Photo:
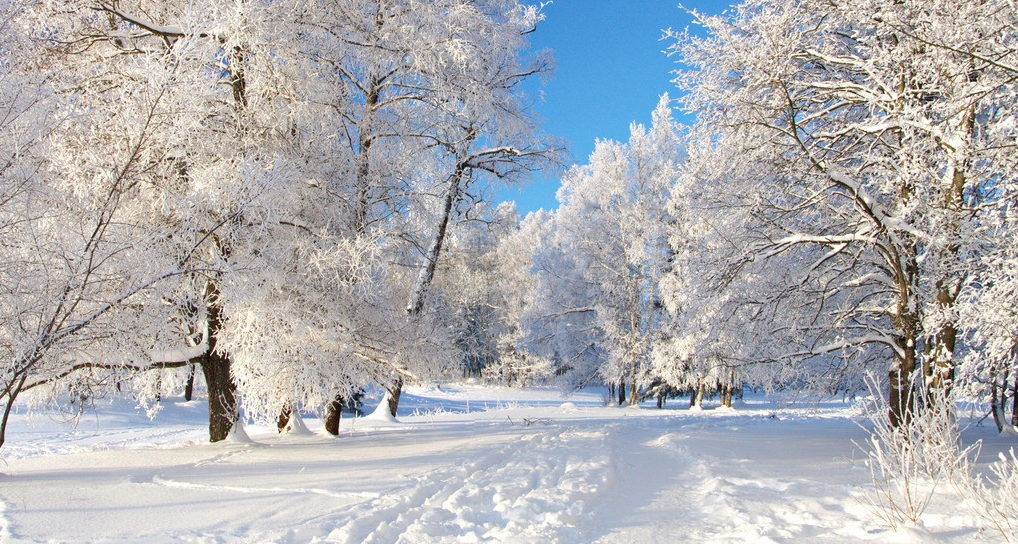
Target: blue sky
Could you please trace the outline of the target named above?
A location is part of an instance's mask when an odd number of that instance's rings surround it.
[[[544,99],[535,105],[537,113],[544,121],[544,131],[569,141],[571,156],[568,163],[586,163],[597,139],[628,140],[630,122],[649,124],[651,112],[664,92],[674,96],[678,93],[671,81],[676,61],[663,52],[671,42],[659,40],[666,28],[680,30],[691,25],[691,17],[679,7],[679,0],[555,0],[544,8],[546,19],[530,37],[534,49],[551,48],[558,66],[543,88]],[[553,174],[550,178],[535,180],[523,187],[506,188],[499,194],[503,200],[515,200],[521,215],[540,208],[551,209],[557,207],[554,195],[559,185],[558,176]],[[684,0],[683,5],[705,13],[716,14],[728,9],[728,0]]]

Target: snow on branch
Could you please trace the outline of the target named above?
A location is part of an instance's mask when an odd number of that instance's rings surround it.
[[[808,350],[796,352],[788,355],[792,358],[806,356],[810,357],[815,356],[827,355],[845,350],[851,348],[871,344],[878,344],[886,346],[894,350],[897,357],[904,357],[906,353],[888,335],[875,331],[866,335],[853,338],[842,338],[824,345],[814,346]]]
[[[807,244],[816,244],[834,246],[835,250],[830,254],[822,258],[818,263],[825,261],[834,254],[841,251],[846,245],[852,242],[879,243],[879,240],[861,232],[844,235],[831,235],[827,236],[802,234],[796,234],[777,240],[772,243],[773,249],[762,256],[765,258],[770,258],[785,251],[791,247],[796,245]]]
[[[181,38],[186,35],[179,26],[170,26],[158,25],[128,13],[112,5],[100,5],[96,10],[112,14],[124,21],[140,28],[155,35],[167,38]]]

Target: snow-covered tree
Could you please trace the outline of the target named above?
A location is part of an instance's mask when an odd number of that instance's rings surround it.
[[[547,330],[543,356],[560,360],[559,364],[572,370],[580,384],[596,373],[608,383],[630,383],[630,403],[638,402],[640,382],[645,381],[653,339],[660,327],[661,305],[658,284],[670,258],[666,237],[672,219],[667,210],[668,194],[677,174],[681,153],[678,131],[671,114],[669,98],[664,95],[655,111],[650,129],[634,123],[628,143],[598,142],[588,165],[575,167],[566,175],[558,195],[560,206],[547,220],[554,225],[547,227],[548,239],[535,249],[534,266],[542,284],[541,295],[548,299],[535,305],[531,326],[538,325]],[[596,364],[585,368],[575,363],[585,360]]]
[[[454,335],[458,352],[463,361],[463,375],[480,377],[501,365],[500,340],[507,332],[508,320],[506,314],[509,303],[507,299],[514,290],[514,286],[504,273],[511,268],[501,260],[499,250],[505,240],[515,232],[519,225],[520,219],[514,204],[509,202],[485,212],[482,205],[469,215],[481,215],[458,223],[450,236],[446,255],[437,271],[433,304]]]
[[[1018,50],[1014,9],[1006,2],[848,0],[844,2],[752,0],[726,16],[698,18],[709,34],[705,39],[681,34],[674,48],[687,68],[678,75],[687,109],[698,112],[697,131],[704,150],[697,171],[701,184],[723,190],[722,207],[740,223],[731,240],[736,248],[723,274],[733,280],[724,285],[747,314],[747,339],[739,359],[748,362],[770,362],[840,379],[862,366],[890,368],[890,407],[897,422],[913,402],[910,385],[918,372],[934,387],[950,387],[955,379],[960,323],[957,304],[967,288],[988,285],[989,277],[973,283],[979,256],[1007,241],[984,235],[989,220],[1006,212],[1014,198],[1014,66]]]
[[[537,133],[536,120],[530,112],[521,85],[525,80],[548,71],[549,63],[545,53],[529,59],[523,55],[528,35],[543,17],[539,8],[512,1],[468,2],[455,0],[436,3],[433,9],[428,9],[430,27],[425,27],[429,45],[420,55],[429,63],[417,67],[430,76],[428,84],[414,92],[428,92],[414,118],[422,130],[417,137],[425,141],[428,154],[419,156],[410,213],[412,229],[403,232],[413,243],[411,247],[422,249],[415,266],[417,271],[404,308],[413,320],[426,311],[425,301],[452,223],[470,209],[474,201],[481,195],[485,184],[520,182],[531,171],[556,164],[558,153],[556,145]],[[395,413],[404,376],[396,375],[389,388],[390,409]],[[403,10],[412,14],[420,10]]]
[[[348,361],[346,350],[354,349],[360,359],[353,367],[373,364],[373,371],[351,373],[337,393],[342,397],[355,379],[378,382],[389,390],[394,416],[403,380],[415,380],[442,371],[439,358],[396,347],[410,344],[424,348],[429,342],[415,341],[445,328],[436,324],[445,319],[425,307],[425,297],[437,270],[446,235],[482,195],[478,186],[485,177],[514,181],[523,173],[553,158],[556,151],[538,134],[519,84],[549,68],[546,54],[525,57],[526,37],[542,17],[539,8],[512,1],[468,2],[460,0],[414,3],[403,0],[365,0],[342,3],[299,2],[303,53],[296,62],[318,77],[310,88],[318,90],[310,104],[327,104],[325,115],[334,120],[333,133],[323,138],[337,148],[330,173],[322,182],[336,209],[345,210],[345,218],[314,224],[330,233],[370,248],[371,270],[354,276],[358,304],[323,301],[322,313],[353,311],[342,320],[376,325],[354,329],[372,331],[369,337],[360,336],[364,351],[339,342],[335,358]],[[270,321],[287,321],[281,316],[262,324],[266,331],[276,328]],[[334,341],[351,327],[337,325]],[[312,399],[298,396],[291,402],[306,403]],[[330,409],[329,422],[339,414]]]
[[[542,324],[530,322],[533,318],[542,319],[540,308],[551,301],[545,294],[554,293],[539,284],[550,276],[538,272],[544,264],[541,260],[547,257],[549,252],[545,249],[539,251],[541,258],[537,256],[539,244],[545,244],[549,233],[549,213],[542,210],[530,214],[501,239],[494,255],[500,302],[502,306],[501,317],[503,321],[502,330],[498,340],[498,360],[485,369],[485,376],[490,380],[506,383],[511,386],[531,383],[551,377],[555,370],[555,358],[540,356],[548,350],[540,349],[533,350],[532,346],[544,345],[544,340],[536,337],[545,333]]]
[[[182,77],[182,58],[173,53],[187,54],[187,43],[174,52],[126,34],[111,42],[112,47],[90,47],[103,40],[96,36],[79,36],[63,25],[69,5],[53,14],[35,2],[4,3],[3,43],[4,111],[3,221],[5,242],[0,257],[4,276],[3,319],[5,421],[20,391],[58,389],[102,388],[132,372],[179,363],[197,352],[180,344],[167,346],[161,343],[175,337],[176,327],[159,295],[195,270],[191,258],[199,249],[201,236],[187,224],[168,225],[155,219],[152,211],[163,210],[171,203],[159,199],[153,188],[178,175],[180,145],[193,133],[182,88],[202,84]],[[80,62],[87,54],[103,62],[85,62],[68,67],[69,54]],[[213,225],[203,236],[214,236],[222,225]]]
[[[295,182],[288,106],[286,74],[276,68],[284,61],[277,44],[285,43],[282,11],[268,10],[253,4],[217,3],[80,2],[37,6],[35,38],[46,46],[45,56],[64,92],[76,92],[76,104],[88,121],[59,134],[74,185],[84,188],[100,168],[137,172],[125,187],[133,231],[155,230],[159,242],[151,255],[134,255],[132,266],[168,260],[194,272],[145,306],[133,335],[151,344],[150,350],[161,355],[164,363],[201,365],[209,392],[211,439],[222,439],[232,428],[237,409],[230,354],[219,344],[228,317],[223,310],[238,297],[240,273],[287,217],[303,186]]]
[[[37,320],[43,328],[71,323],[79,344],[75,352],[13,354],[4,387],[8,410],[25,385],[113,382],[132,376],[137,387],[161,383],[136,373],[192,365],[201,366],[209,390],[211,439],[225,438],[236,418],[238,386],[252,415],[264,416],[302,406],[325,409],[369,380],[391,386],[436,372],[446,365],[447,327],[423,306],[448,229],[472,208],[484,178],[512,181],[556,156],[554,148],[538,136],[518,84],[549,67],[544,55],[525,60],[526,36],[541,18],[540,9],[511,1],[471,2],[452,0],[419,4],[402,1],[167,2],[82,0],[62,3],[9,2],[3,64],[10,118],[4,121],[4,151],[14,168],[3,170],[9,231],[25,241],[3,262],[10,274],[38,277],[50,290],[15,282],[6,330],[16,331],[29,312],[49,311],[29,299],[50,300],[58,311]],[[131,315],[115,322],[112,309],[122,307]],[[43,375],[38,373],[43,359],[54,367]],[[51,260],[71,269],[62,276]]]

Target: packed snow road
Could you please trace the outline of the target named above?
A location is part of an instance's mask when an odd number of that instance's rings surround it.
[[[251,542],[426,543],[504,542],[509,543],[800,542],[807,538],[819,542],[968,542],[978,530],[947,511],[933,518],[945,531],[892,532],[882,527],[860,499],[870,477],[852,440],[862,443],[865,433],[850,419],[847,405],[813,411],[747,405],[736,411],[705,411],[604,408],[595,394],[563,400],[550,391],[519,392],[466,387],[452,390],[417,390],[399,423],[375,417],[346,420],[339,439],[313,434],[280,436],[263,427],[248,427],[254,442],[204,443],[200,418],[183,425],[195,406],[170,404],[153,422],[120,413],[108,427],[91,433],[82,426],[70,435],[51,422],[20,420],[10,440],[24,439],[0,464],[0,540],[5,543],[52,542],[175,542],[216,543]],[[160,420],[174,420],[170,439]],[[137,439],[128,450],[121,439],[129,434]],[[111,445],[100,441],[104,434],[114,437]],[[106,410],[126,412],[119,403]]]

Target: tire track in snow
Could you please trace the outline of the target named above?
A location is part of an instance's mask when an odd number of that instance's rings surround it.
[[[479,542],[532,543],[564,544],[588,542],[583,528],[590,522],[590,505],[612,481],[613,474],[604,432],[574,431],[548,428],[536,434],[524,435],[501,449],[459,466],[437,470],[418,478],[410,485],[358,506],[352,521],[332,532],[326,540],[345,543]]]

